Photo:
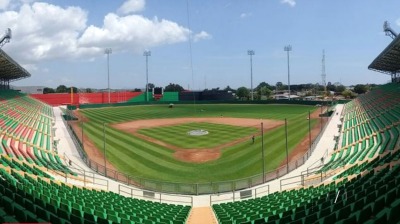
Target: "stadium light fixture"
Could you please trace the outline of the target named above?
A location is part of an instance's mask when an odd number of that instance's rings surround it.
[[[146,94],[146,102],[150,101],[149,100],[148,93],[148,57],[151,56],[151,51],[147,50],[145,50],[143,54],[144,57],[145,55],[146,59],[146,92],[145,90]]]
[[[7,28],[5,33],[3,37],[0,40],[0,48],[1,48],[7,43],[9,43],[12,37],[12,32],[10,28]]]
[[[291,99],[290,94],[291,96],[290,89],[290,67],[289,52],[292,51],[292,46],[290,45],[288,45],[284,47],[284,51],[288,52],[287,53],[287,57],[288,71],[288,97],[289,101]]]
[[[252,102],[254,100],[253,85],[253,76],[252,61],[252,56],[256,54],[255,53],[254,50],[248,50],[247,52],[250,57],[250,67],[251,83],[251,98]]]
[[[107,66],[108,82],[108,102],[110,105],[110,82],[109,67],[109,56],[112,52],[112,49],[110,48],[106,48],[104,52],[105,52],[106,55],[107,53]]]

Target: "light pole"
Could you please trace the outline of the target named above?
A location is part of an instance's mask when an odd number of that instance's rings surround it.
[[[250,67],[251,83],[251,98],[252,102],[254,100],[253,93],[253,73],[252,69],[253,71],[252,66],[252,56],[256,54],[255,53],[254,50],[248,50],[248,55],[250,55]]]
[[[143,54],[144,57],[145,55],[146,59],[146,102],[148,102],[149,101],[148,96],[148,57],[151,56],[151,51],[147,50],[145,50]]]
[[[288,97],[289,101],[291,99],[290,96],[291,92],[290,94],[290,67],[289,52],[292,51],[292,46],[290,45],[288,45],[284,47],[284,51],[288,52],[287,53],[287,57],[288,69],[288,89],[289,99]]]
[[[104,52],[105,52],[106,55],[107,53],[107,65],[108,81],[108,102],[110,105],[110,83],[109,68],[109,56],[112,52],[112,49],[110,48],[106,48]]]

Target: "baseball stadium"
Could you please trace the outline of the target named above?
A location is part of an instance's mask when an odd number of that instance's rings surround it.
[[[373,89],[350,100],[264,100],[242,101],[218,93],[182,92],[168,92],[160,88],[137,92],[126,91],[116,92],[45,94],[25,94],[10,88],[11,82],[32,77],[30,73],[4,51],[0,50],[0,223],[45,223],[76,224],[93,223],[110,224],[115,223],[130,224],[137,223],[156,224],[205,223],[292,224],[327,223],[400,223],[400,75],[400,36],[392,32],[393,40],[370,64],[367,68],[391,76],[391,82]],[[11,37],[6,35],[2,42]]]

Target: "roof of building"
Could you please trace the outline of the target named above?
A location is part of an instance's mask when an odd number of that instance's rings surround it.
[[[22,67],[9,56],[1,49],[0,50],[0,80],[7,81],[15,81],[20,79],[27,78],[31,76],[31,74]]]
[[[400,72],[400,62],[399,64],[400,58],[400,35],[398,35],[384,50],[380,53],[368,67],[368,69],[369,69],[384,73],[389,74]]]

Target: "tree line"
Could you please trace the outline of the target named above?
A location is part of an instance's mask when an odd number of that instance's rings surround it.
[[[328,82],[326,86],[326,93],[324,86],[318,83],[314,84],[310,83],[304,84],[298,84],[290,85],[291,93],[301,92],[305,93],[305,96],[319,95],[323,94],[330,95],[333,93],[335,95],[341,95],[347,98],[354,98],[357,94],[361,94],[365,93],[378,85],[372,84],[358,84],[347,88],[343,85],[339,83],[334,83]],[[288,90],[288,86],[281,82],[277,82],[274,86],[266,82],[261,82],[254,88],[253,93],[256,99],[266,99],[270,98],[273,93],[277,93]],[[60,85],[55,89],[47,87],[43,89],[43,94],[52,93],[70,93],[72,88],[73,93],[83,92],[88,93],[94,92],[96,91],[90,88],[80,89],[76,87],[68,87],[64,85]],[[205,91],[229,91],[236,94],[239,98],[244,99],[249,99],[251,93],[249,88],[243,86],[236,89],[231,88],[229,85],[223,89],[217,88],[210,89],[205,89]],[[180,85],[174,83],[170,83],[164,87],[164,92],[181,92],[186,90]],[[148,86],[149,91],[156,87],[153,83],[149,83]],[[141,92],[141,89],[136,88],[132,90],[135,92]]]

